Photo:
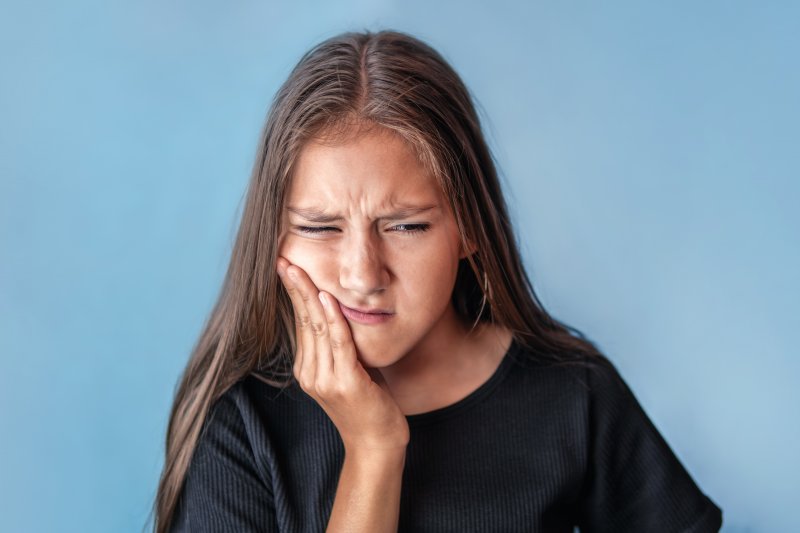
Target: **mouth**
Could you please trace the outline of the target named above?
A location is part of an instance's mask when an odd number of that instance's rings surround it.
[[[351,308],[340,303],[339,306],[344,316],[349,320],[364,324],[378,324],[386,322],[394,316],[394,313],[379,309],[367,312],[362,310]]]

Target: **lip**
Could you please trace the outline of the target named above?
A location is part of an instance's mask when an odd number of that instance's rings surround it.
[[[339,302],[339,306],[344,316],[350,320],[363,324],[378,324],[386,322],[394,316],[394,314],[380,309],[376,309],[371,312],[367,312],[349,307]]]

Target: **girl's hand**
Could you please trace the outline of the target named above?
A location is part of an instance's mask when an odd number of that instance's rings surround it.
[[[375,369],[368,371],[359,361],[349,326],[339,307],[338,301],[328,292],[320,292],[304,271],[284,258],[279,256],[277,270],[293,303],[295,321],[297,350],[293,366],[293,373],[303,390],[321,406],[338,429],[346,450],[356,452],[389,452],[405,449],[410,437],[407,420],[392,396],[380,372]]]

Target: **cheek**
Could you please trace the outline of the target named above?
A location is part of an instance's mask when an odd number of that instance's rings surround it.
[[[439,252],[432,252],[422,255],[407,256],[396,272],[399,283],[402,287],[402,292],[415,307],[419,306],[420,311],[426,309],[438,312],[443,305],[450,299],[456,278],[458,266],[458,257],[445,249],[439,249]]]
[[[458,266],[458,245],[451,240],[440,237],[423,241],[416,241],[411,237],[390,241],[383,251],[385,267],[393,273],[396,282],[403,287],[402,291],[420,302],[442,299],[442,293],[451,294]],[[318,288],[337,294],[339,274],[338,269],[341,250],[334,244],[329,245],[323,242],[309,242],[289,235],[280,245],[279,254],[305,271]]]
[[[299,267],[305,272],[318,288],[326,290],[329,286],[335,262],[330,260],[336,256],[334,252],[325,248],[324,246],[310,245],[300,242],[295,239],[288,238],[281,245],[279,249],[279,255],[285,258],[291,263]]]

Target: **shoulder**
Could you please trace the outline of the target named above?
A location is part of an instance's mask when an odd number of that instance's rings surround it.
[[[252,419],[255,409],[246,392],[243,381],[235,383],[221,394],[218,398],[211,403],[202,426],[195,452],[198,461],[224,456],[229,459],[249,452],[254,433],[254,426]]]
[[[595,438],[609,436],[609,442],[622,433],[648,434],[655,438],[659,438],[657,431],[615,363],[606,354],[571,354],[558,359],[552,356],[541,356],[528,349],[521,348],[512,354],[520,359],[514,371],[523,378],[524,389],[553,405],[553,409],[581,419],[585,427]]]
[[[516,399],[530,406],[529,411],[563,425],[567,420],[574,439],[586,447],[612,445],[615,440],[629,438],[636,440],[644,436],[649,440],[660,440],[658,432],[626,381],[613,361],[604,354],[586,355],[574,355],[558,360],[554,357],[543,357],[529,349],[521,348],[508,354],[516,359],[511,373],[513,386],[507,387],[508,394],[514,394]]]
[[[264,427],[255,421],[256,412],[248,396],[244,383],[240,381],[230,387],[216,400],[212,402],[204,421],[187,469],[170,531],[206,531],[223,529],[227,531],[262,531],[273,526],[275,520],[272,505],[272,476],[267,459],[270,452]]]
[[[273,409],[278,405],[283,406],[294,403],[306,405],[310,399],[293,380],[285,383],[271,380],[255,371],[240,378],[227,388],[212,404],[208,414],[219,412],[226,416],[231,416],[236,413],[246,421],[252,417],[262,415],[265,410]]]
[[[302,441],[317,437],[321,431],[328,431],[333,426],[322,408],[293,380],[285,384],[265,379],[262,374],[252,373],[241,378],[228,388],[214,404],[210,410],[207,422],[212,428],[234,424],[242,436],[246,437],[257,456],[266,452],[267,456],[256,458],[268,462],[273,459],[270,455],[275,447],[283,448],[295,445]]]
[[[590,355],[575,353],[557,356],[539,352],[516,341],[508,355],[514,361],[512,373],[520,377],[525,383],[526,388],[539,390],[543,395],[550,392],[557,393],[560,398],[570,397],[583,403],[598,397],[615,397],[622,401],[630,390],[616,366],[606,355],[599,353]]]
[[[264,383],[252,375],[248,375],[235,382],[225,390],[211,404],[206,415],[197,444],[196,454],[201,462],[204,458],[223,455],[230,457],[246,455],[253,456],[253,460],[259,465],[263,459],[259,454],[270,448],[268,413],[271,401],[281,393],[279,389]]]

